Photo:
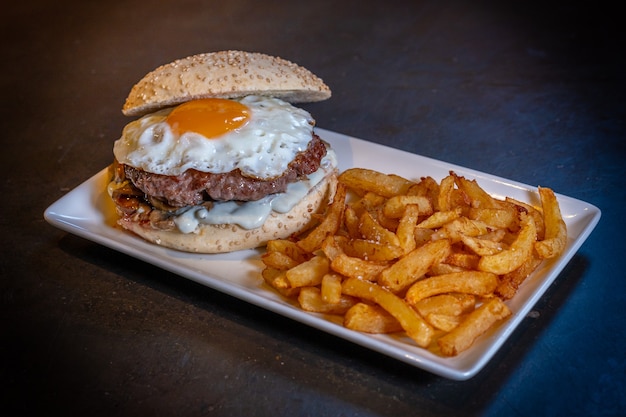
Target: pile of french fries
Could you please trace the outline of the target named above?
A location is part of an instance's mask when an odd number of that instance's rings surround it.
[[[265,266],[262,275],[266,283],[284,296],[296,299],[303,310],[343,316],[343,326],[356,331],[371,333],[392,333],[403,332],[419,346],[444,356],[454,356],[467,349],[490,328],[512,314],[505,301],[513,297],[524,280],[546,259],[559,256],[567,244],[567,230],[556,198],[552,189],[539,187],[540,207],[509,198],[502,200],[492,197],[473,180],[451,173],[439,182],[428,176],[414,182],[399,176],[356,167],[340,174],[334,197],[325,214],[308,233],[300,237],[270,241],[262,258]]]

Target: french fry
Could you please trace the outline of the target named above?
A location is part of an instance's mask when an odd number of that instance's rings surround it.
[[[493,255],[498,253],[505,249],[503,243],[499,241],[494,241],[486,239],[482,239],[478,237],[469,236],[462,234],[460,236],[461,241],[476,254],[480,256],[484,256]]]
[[[454,184],[455,186],[454,177],[450,175],[441,180],[439,189],[439,193],[438,197],[436,201],[436,207],[439,212],[453,211],[457,206],[454,202]]]
[[[320,288],[316,287],[302,287],[299,292],[297,299],[302,309],[306,311],[320,313],[338,315],[344,315],[357,301],[355,298],[343,295],[340,299],[338,303],[329,303],[323,300]]]
[[[379,207],[373,214],[373,215],[378,223],[379,224],[386,229],[394,233],[395,233],[399,224],[399,219],[386,216],[384,212],[384,207]]]
[[[359,230],[359,216],[356,211],[352,206],[346,206],[344,213],[344,224],[349,237],[353,239],[363,238]]]
[[[434,209],[436,209],[435,202],[439,194],[439,185],[436,180],[429,176],[427,177],[422,177],[420,181],[410,186],[406,193],[407,195],[411,195],[424,196],[429,198]]]
[[[442,226],[434,235],[433,239],[449,239],[453,242],[457,242],[461,241],[461,235],[472,236],[476,236],[483,235],[489,232],[489,227],[485,224],[475,220],[471,220],[466,217],[459,217]]]
[[[341,173],[338,178],[339,182],[344,184],[349,188],[355,190],[360,190],[364,192],[372,192],[384,197],[391,197],[396,195],[405,194],[413,182],[399,176],[391,174],[386,174],[367,169],[359,168],[352,168]]]
[[[415,245],[417,246],[415,247],[420,246],[432,240],[433,234],[434,236],[435,231],[431,229],[427,229],[416,227],[414,231]],[[400,240],[400,235],[399,238]]]
[[[564,250],[567,243],[567,227],[562,217],[559,205],[555,195],[551,189],[543,187],[539,187],[538,189],[541,200],[543,212],[543,216],[545,228],[545,235],[544,239],[535,243],[535,249],[541,258],[547,259],[555,257],[561,254]]]
[[[408,253],[415,249],[417,246],[415,231],[418,220],[419,219],[420,211],[419,207],[412,205],[408,205],[405,210],[399,222],[396,232],[396,236],[398,237],[399,245],[403,253]]]
[[[364,260],[382,262],[395,260],[401,256],[405,251],[399,246],[395,246],[362,239],[352,239],[345,241],[342,245],[343,251],[348,255],[354,257],[358,257]]]
[[[285,271],[270,267],[265,267],[262,272],[262,276],[267,283],[274,288],[279,289],[290,288],[289,282],[286,278],[286,273]]]
[[[458,316],[474,308],[475,300],[475,296],[468,294],[456,294],[446,293],[432,296],[422,299],[412,306],[424,317],[430,314],[435,314],[453,316]]]
[[[302,263],[286,271],[286,277],[291,287],[294,288],[308,286],[315,286],[321,284],[322,278],[329,272],[329,260],[324,256],[318,255],[309,260]]]
[[[409,288],[406,294],[406,300],[412,305],[416,305],[416,303],[425,298],[435,295],[447,293],[465,293],[480,296],[488,296],[492,294],[498,283],[498,275],[489,272],[473,271],[464,271],[462,272],[454,273],[429,277],[418,281]]]
[[[376,280],[381,271],[385,269],[388,265],[366,260],[356,257],[352,257],[342,253],[335,257],[331,262],[331,266],[332,270],[347,277],[352,277],[372,281]]]
[[[460,267],[466,270],[476,270],[480,259],[478,255],[471,253],[454,252],[450,252],[448,256],[443,260],[444,263]]]
[[[507,236],[508,232],[506,229],[494,229],[478,237],[482,240],[485,240],[493,242],[503,242],[504,244],[504,238]],[[516,230],[519,231],[519,228]]]
[[[494,293],[504,300],[507,300],[513,298],[519,287],[541,263],[542,259],[532,254],[520,267],[506,274],[502,275],[499,283]]]
[[[267,243],[266,248],[267,253],[275,252],[279,252],[284,254],[299,263],[303,262],[311,258],[311,254],[299,248],[295,241],[293,241],[286,239],[278,239],[276,240],[271,240]]]
[[[470,208],[467,215],[469,219],[476,220],[495,228],[505,229],[509,228],[512,229],[516,229],[519,227],[518,222],[518,213],[514,205],[509,205],[505,208],[488,208],[484,207],[476,208]]]
[[[452,296],[457,299],[461,306],[462,312],[463,314],[474,310],[476,305],[476,298],[474,295],[465,293],[453,293]]]
[[[451,331],[437,340],[440,350],[444,356],[454,356],[470,347],[478,337],[484,333],[495,323],[509,316],[511,313],[510,309],[498,298],[493,298],[488,300],[478,308],[469,314],[467,318]]]
[[[331,261],[340,255],[344,253],[341,242],[346,240],[346,238],[339,236],[328,236],[322,243],[321,249],[325,256]]]
[[[366,239],[381,243],[388,244],[395,246],[400,246],[399,240],[396,234],[380,225],[368,212],[364,212],[360,219],[359,229],[362,236]]]
[[[274,268],[281,270],[287,270],[296,266],[300,263],[282,252],[275,251],[269,252],[269,251],[262,255],[262,261],[266,266]]]
[[[463,191],[467,195],[471,201],[471,207],[490,208],[494,208],[496,209],[501,207],[500,202],[494,198],[481,188],[475,180],[469,180],[461,176],[454,174],[452,174],[454,181],[459,189]]]
[[[430,242],[419,247],[400,259],[395,263],[381,272],[378,280],[379,284],[390,289],[391,292],[397,293],[403,290],[423,276],[430,268],[435,263],[440,262],[447,257],[451,250],[450,241],[443,239],[436,241]]]
[[[345,327],[356,331],[375,334],[386,333],[394,333],[402,331],[403,329],[398,320],[381,307],[377,305],[373,305],[360,302],[351,307],[345,314],[343,323]]]
[[[429,215],[433,213],[432,205],[430,201],[426,196],[397,195],[388,199],[383,206],[383,211],[384,215],[390,218],[399,218],[403,216],[407,206],[412,205],[417,206],[420,215]]]
[[[361,198],[354,202],[350,205],[358,216],[359,217],[365,212],[375,213],[385,202],[386,198],[373,192],[368,191],[363,194]]]
[[[519,234],[514,242],[512,243],[510,248],[493,255],[483,256],[478,263],[478,270],[491,272],[499,275],[508,273],[520,267],[531,255],[536,239],[536,230],[534,221],[532,217],[524,214],[522,216],[522,227]]]
[[[466,269],[461,267],[444,263],[438,263],[433,265],[432,265],[427,274],[427,275],[431,276],[442,275],[453,273],[468,271]]]
[[[400,298],[377,284],[363,280],[354,278],[350,278],[342,283],[343,293],[345,294],[374,302],[379,305],[394,317],[400,324],[409,337],[415,341],[418,346],[425,347],[429,345],[432,339],[434,332],[433,328],[424,321],[414,309],[407,304]]]
[[[341,282],[342,284],[342,278],[340,275],[332,273],[327,273],[322,279],[320,287],[321,295],[324,302],[331,304],[336,304],[341,301],[342,289]]]
[[[429,229],[437,229],[454,220],[459,218],[461,215],[461,209],[455,209],[453,210],[441,211],[437,211],[417,225],[418,228]]]
[[[310,231],[307,236],[297,242],[297,246],[304,251],[311,253],[320,248],[322,243],[327,236],[335,234],[342,223],[344,208],[345,210],[346,188],[340,184],[338,184],[333,201],[329,206],[326,214],[320,224]]]
[[[267,284],[273,288],[282,295],[286,297],[292,297],[297,296],[300,288],[292,288],[289,282],[286,277],[286,271],[275,269],[270,267],[266,267],[262,272],[262,276],[264,280]]]
[[[442,314],[434,313],[430,313],[423,318],[429,323],[433,328],[449,332],[456,328],[463,319],[463,318],[459,316]]]
[[[505,200],[506,203],[514,205],[517,209],[519,213],[525,212],[533,218],[537,231],[537,240],[543,240],[545,235],[545,229],[542,211],[536,207],[530,204],[514,199],[510,197],[506,197]]]

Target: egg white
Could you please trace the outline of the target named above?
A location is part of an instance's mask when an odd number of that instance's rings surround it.
[[[225,173],[239,168],[244,175],[265,179],[281,175],[298,152],[305,150],[312,137],[314,121],[309,113],[279,99],[255,96],[249,96],[238,100],[249,108],[249,120],[242,126],[218,137],[209,139],[197,133],[187,132],[177,136],[165,120],[172,109],[166,109],[145,116],[128,124],[123,130],[122,137],[115,142],[113,152],[119,162],[151,173],[174,176],[180,174],[189,169],[213,173]]]

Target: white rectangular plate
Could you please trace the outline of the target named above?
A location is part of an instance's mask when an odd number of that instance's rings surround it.
[[[227,294],[399,360],[411,365],[450,379],[463,380],[471,378],[485,366],[555,279],[589,235],[600,219],[600,210],[593,205],[566,196],[558,195],[560,206],[568,228],[569,240],[566,250],[559,259],[546,263],[523,283],[515,298],[507,302],[513,313],[512,317],[482,337],[468,350],[453,358],[445,358],[418,347],[410,339],[387,335],[370,335],[345,329],[337,318],[304,312],[288,300],[284,299],[264,284],[260,274],[262,267],[259,250],[249,250],[227,254],[209,255],[184,253],[150,244],[131,234],[115,227],[115,216],[111,201],[106,193],[106,168],[98,173],[51,205],[44,213],[45,220],[63,230],[127,254]],[[499,199],[508,196],[525,202],[538,203],[536,187],[518,183],[450,164],[317,128],[318,134],[330,143],[337,152],[341,170],[353,167],[362,167],[400,175],[410,179],[418,179],[423,176],[430,176],[439,181],[452,170],[461,175],[475,179],[487,191]]]

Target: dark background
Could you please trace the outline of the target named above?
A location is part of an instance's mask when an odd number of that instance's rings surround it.
[[[605,3],[471,1],[197,1],[62,1],[15,1],[3,6],[1,21],[2,148],[0,166],[3,200],[0,213],[1,415],[287,415],[291,416],[466,415],[626,415],[625,259],[624,183],[626,101],[623,16]],[[314,115],[320,127],[534,185],[542,185],[598,206],[604,214],[595,231],[509,340],[481,373],[465,383],[443,379],[290,321],[111,250],[53,228],[42,219],[45,208],[112,161],[112,145],[128,120],[119,111],[129,90],[146,72],[179,57],[222,49],[241,49],[277,55],[305,66],[324,79],[334,92],[331,100],[303,106]]]

